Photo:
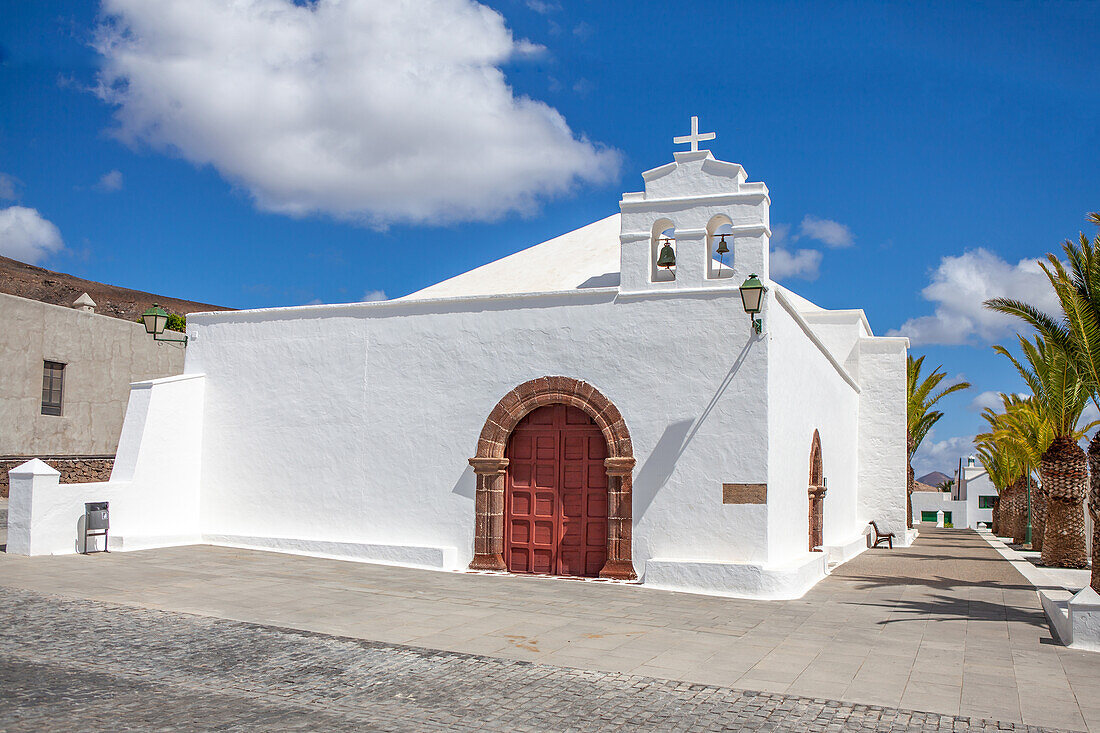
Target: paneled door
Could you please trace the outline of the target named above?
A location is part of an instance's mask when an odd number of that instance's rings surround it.
[[[509,460],[505,489],[505,562],[510,572],[596,577],[606,561],[607,541],[607,477],[604,462],[608,450],[602,433],[585,411],[565,405],[549,405],[534,410],[519,423],[510,437],[505,455]]]

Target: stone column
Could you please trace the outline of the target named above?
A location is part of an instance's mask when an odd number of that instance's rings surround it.
[[[475,554],[469,566],[470,570],[486,570],[503,571],[507,569],[503,557],[504,517],[504,478],[509,460],[505,458],[483,458],[475,457],[468,460],[474,470],[477,478],[475,505],[476,515],[474,547]]]
[[[632,529],[632,471],[636,461],[633,457],[605,458],[605,464],[608,476],[608,543],[607,560],[599,575],[603,578],[626,580],[636,580],[637,576],[633,566],[631,557]]]

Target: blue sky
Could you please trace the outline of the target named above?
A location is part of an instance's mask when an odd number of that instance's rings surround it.
[[[877,334],[900,330],[915,336],[913,351],[974,383],[974,389],[944,402],[947,412],[916,468],[949,468],[980,423],[974,402],[983,392],[1019,389],[1020,383],[988,344],[1010,340],[1012,328],[976,305],[991,294],[1044,298],[1033,260],[1088,226],[1083,216],[1100,207],[1100,64],[1094,51],[1100,5],[1082,3],[940,4],[499,1],[482,8],[467,0],[436,0],[429,11],[358,2],[356,13],[258,0],[253,13],[218,14],[214,0],[94,3],[1,1],[0,36],[0,221],[7,210],[9,241],[0,238],[0,252],[95,280],[234,307],[353,301],[377,292],[399,296],[616,212],[620,193],[641,188],[640,172],[668,161],[692,114],[719,138],[708,146],[718,158],[739,163],[771,189],[775,247],[790,256],[784,284],[828,308],[863,307]]]

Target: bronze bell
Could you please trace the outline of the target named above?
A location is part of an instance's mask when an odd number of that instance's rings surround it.
[[[720,241],[716,250],[716,253],[720,255],[727,254],[729,251],[725,238],[725,234],[720,235]]]
[[[665,239],[657,261],[657,266],[662,267],[667,269],[673,267],[676,263],[674,251],[670,244],[668,239]]]

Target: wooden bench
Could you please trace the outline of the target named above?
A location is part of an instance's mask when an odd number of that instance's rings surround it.
[[[881,532],[877,526],[876,522],[872,520],[870,524],[875,533],[875,538],[872,547],[876,547],[883,543],[888,543],[889,548],[892,549],[892,543],[895,536],[894,532],[886,533]]]

